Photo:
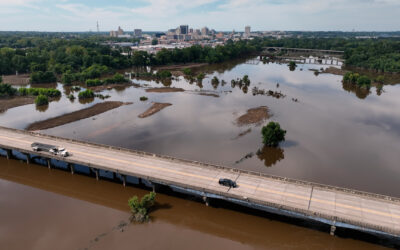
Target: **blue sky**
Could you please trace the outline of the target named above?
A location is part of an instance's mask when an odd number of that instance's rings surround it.
[[[96,29],[96,21],[99,21],[101,31],[108,31],[119,26],[129,31],[135,28],[152,31],[161,31],[176,27],[181,24],[188,24],[192,27],[199,28],[206,26],[219,30],[230,30],[243,31],[245,25],[250,25],[253,30],[337,30],[350,31],[354,29],[358,31],[400,31],[400,0],[111,0],[86,0],[0,0],[0,30],[55,31],[87,31]]]

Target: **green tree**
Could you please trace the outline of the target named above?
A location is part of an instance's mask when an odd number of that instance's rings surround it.
[[[294,71],[295,70],[297,66],[296,62],[292,61],[290,61],[288,65],[290,70],[290,71]]]
[[[0,97],[7,97],[14,96],[16,93],[18,91],[9,84],[0,83]]]
[[[187,76],[191,76],[192,74],[192,70],[189,68],[185,68],[183,71],[183,73]]]
[[[144,195],[140,201],[138,197],[134,196],[128,200],[128,205],[130,208],[132,215],[132,220],[136,221],[137,222],[144,222],[148,220],[149,218],[148,214],[151,208],[152,207],[153,207],[155,203],[156,193],[152,192],[148,194]]]
[[[49,101],[48,102],[48,97],[44,95],[38,95],[35,100],[35,104],[38,106],[48,105]]]
[[[218,89],[217,88],[219,84],[219,79],[215,76],[214,76],[211,81],[211,83],[214,89]]]
[[[158,40],[157,39],[153,39],[152,41],[152,45],[157,45],[158,44]]]
[[[83,99],[94,98],[94,96],[95,96],[93,91],[89,89],[87,89],[87,90],[79,92],[78,97],[79,99]]]
[[[357,86],[362,87],[364,87],[369,88],[371,84],[371,81],[369,77],[362,75],[364,76],[360,76],[357,80]]]
[[[273,147],[277,147],[279,144],[279,142],[284,141],[286,132],[285,130],[281,129],[280,124],[277,122],[269,122],[268,125],[263,127],[261,131],[263,137],[263,141],[264,145]]]

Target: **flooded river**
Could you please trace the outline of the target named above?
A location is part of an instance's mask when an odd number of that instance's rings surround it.
[[[370,91],[361,91],[342,84],[340,76],[329,74],[316,75],[309,69],[319,69],[321,65],[299,65],[295,71],[290,71],[286,65],[255,63],[252,61],[208,67],[200,69],[208,73],[202,84],[195,82],[191,83],[183,78],[162,83],[135,79],[133,81],[147,87],[161,87],[165,85],[182,88],[187,91],[175,93],[147,93],[144,88],[132,87],[102,91],[102,95],[111,95],[108,100],[130,102],[134,103],[93,117],[43,131],[48,134],[129,148],[282,176],[400,197],[398,186],[400,170],[398,166],[400,147],[400,85],[388,85],[380,92],[373,86]],[[129,249],[188,249],[202,249],[215,248],[248,249],[329,248],[352,249],[380,248],[379,246],[347,238],[329,236],[325,229],[304,227],[301,223],[285,223],[285,219],[255,214],[253,210],[244,213],[222,207],[206,207],[201,203],[164,194],[158,195],[159,209],[152,214],[153,220],[150,224],[123,226],[129,217],[127,203],[128,196],[146,194],[146,190],[129,187],[125,188],[117,184],[53,170],[0,159],[0,186],[3,194],[0,198],[0,244],[6,243],[12,249],[55,249]],[[58,85],[64,93],[61,99],[53,102],[44,110],[37,110],[34,105],[17,107],[0,114],[0,125],[23,129],[33,122],[81,109],[103,101],[97,98],[93,102],[80,103],[78,99],[72,102],[64,95],[69,91]],[[287,132],[285,141],[278,149],[262,148],[261,125],[240,126],[234,121],[248,109],[266,105],[273,116],[266,121],[278,121]],[[137,117],[151,106],[152,102],[171,103],[172,105],[149,117],[141,119]],[[252,82],[247,90],[231,86],[231,79],[241,78],[247,74]],[[253,87],[283,93],[283,98],[252,94]],[[213,76],[220,78],[220,84],[210,84]],[[143,102],[138,99],[146,95],[149,99]],[[24,240],[18,240],[24,234]]]

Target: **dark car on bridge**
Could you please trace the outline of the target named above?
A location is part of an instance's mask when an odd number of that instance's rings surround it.
[[[219,184],[225,186],[233,188],[236,188],[237,187],[237,183],[234,181],[230,179],[225,178],[221,178],[220,180],[219,178]]]

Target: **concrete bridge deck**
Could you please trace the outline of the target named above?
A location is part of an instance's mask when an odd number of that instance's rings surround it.
[[[114,172],[124,176],[135,176],[156,184],[160,184],[193,191],[205,197],[223,199],[275,213],[318,221],[334,226],[352,228],[358,230],[400,238],[400,199],[391,197],[296,180],[250,172],[218,166],[183,160],[141,152],[102,145],[76,141],[67,139],[0,127],[0,148],[14,150],[33,155],[38,155],[44,158],[51,158],[73,164],[78,164]],[[54,156],[44,152],[33,152],[30,145],[35,141],[64,147],[74,155],[64,158]],[[239,187],[233,189],[218,185],[219,178],[229,178],[237,181]]]

